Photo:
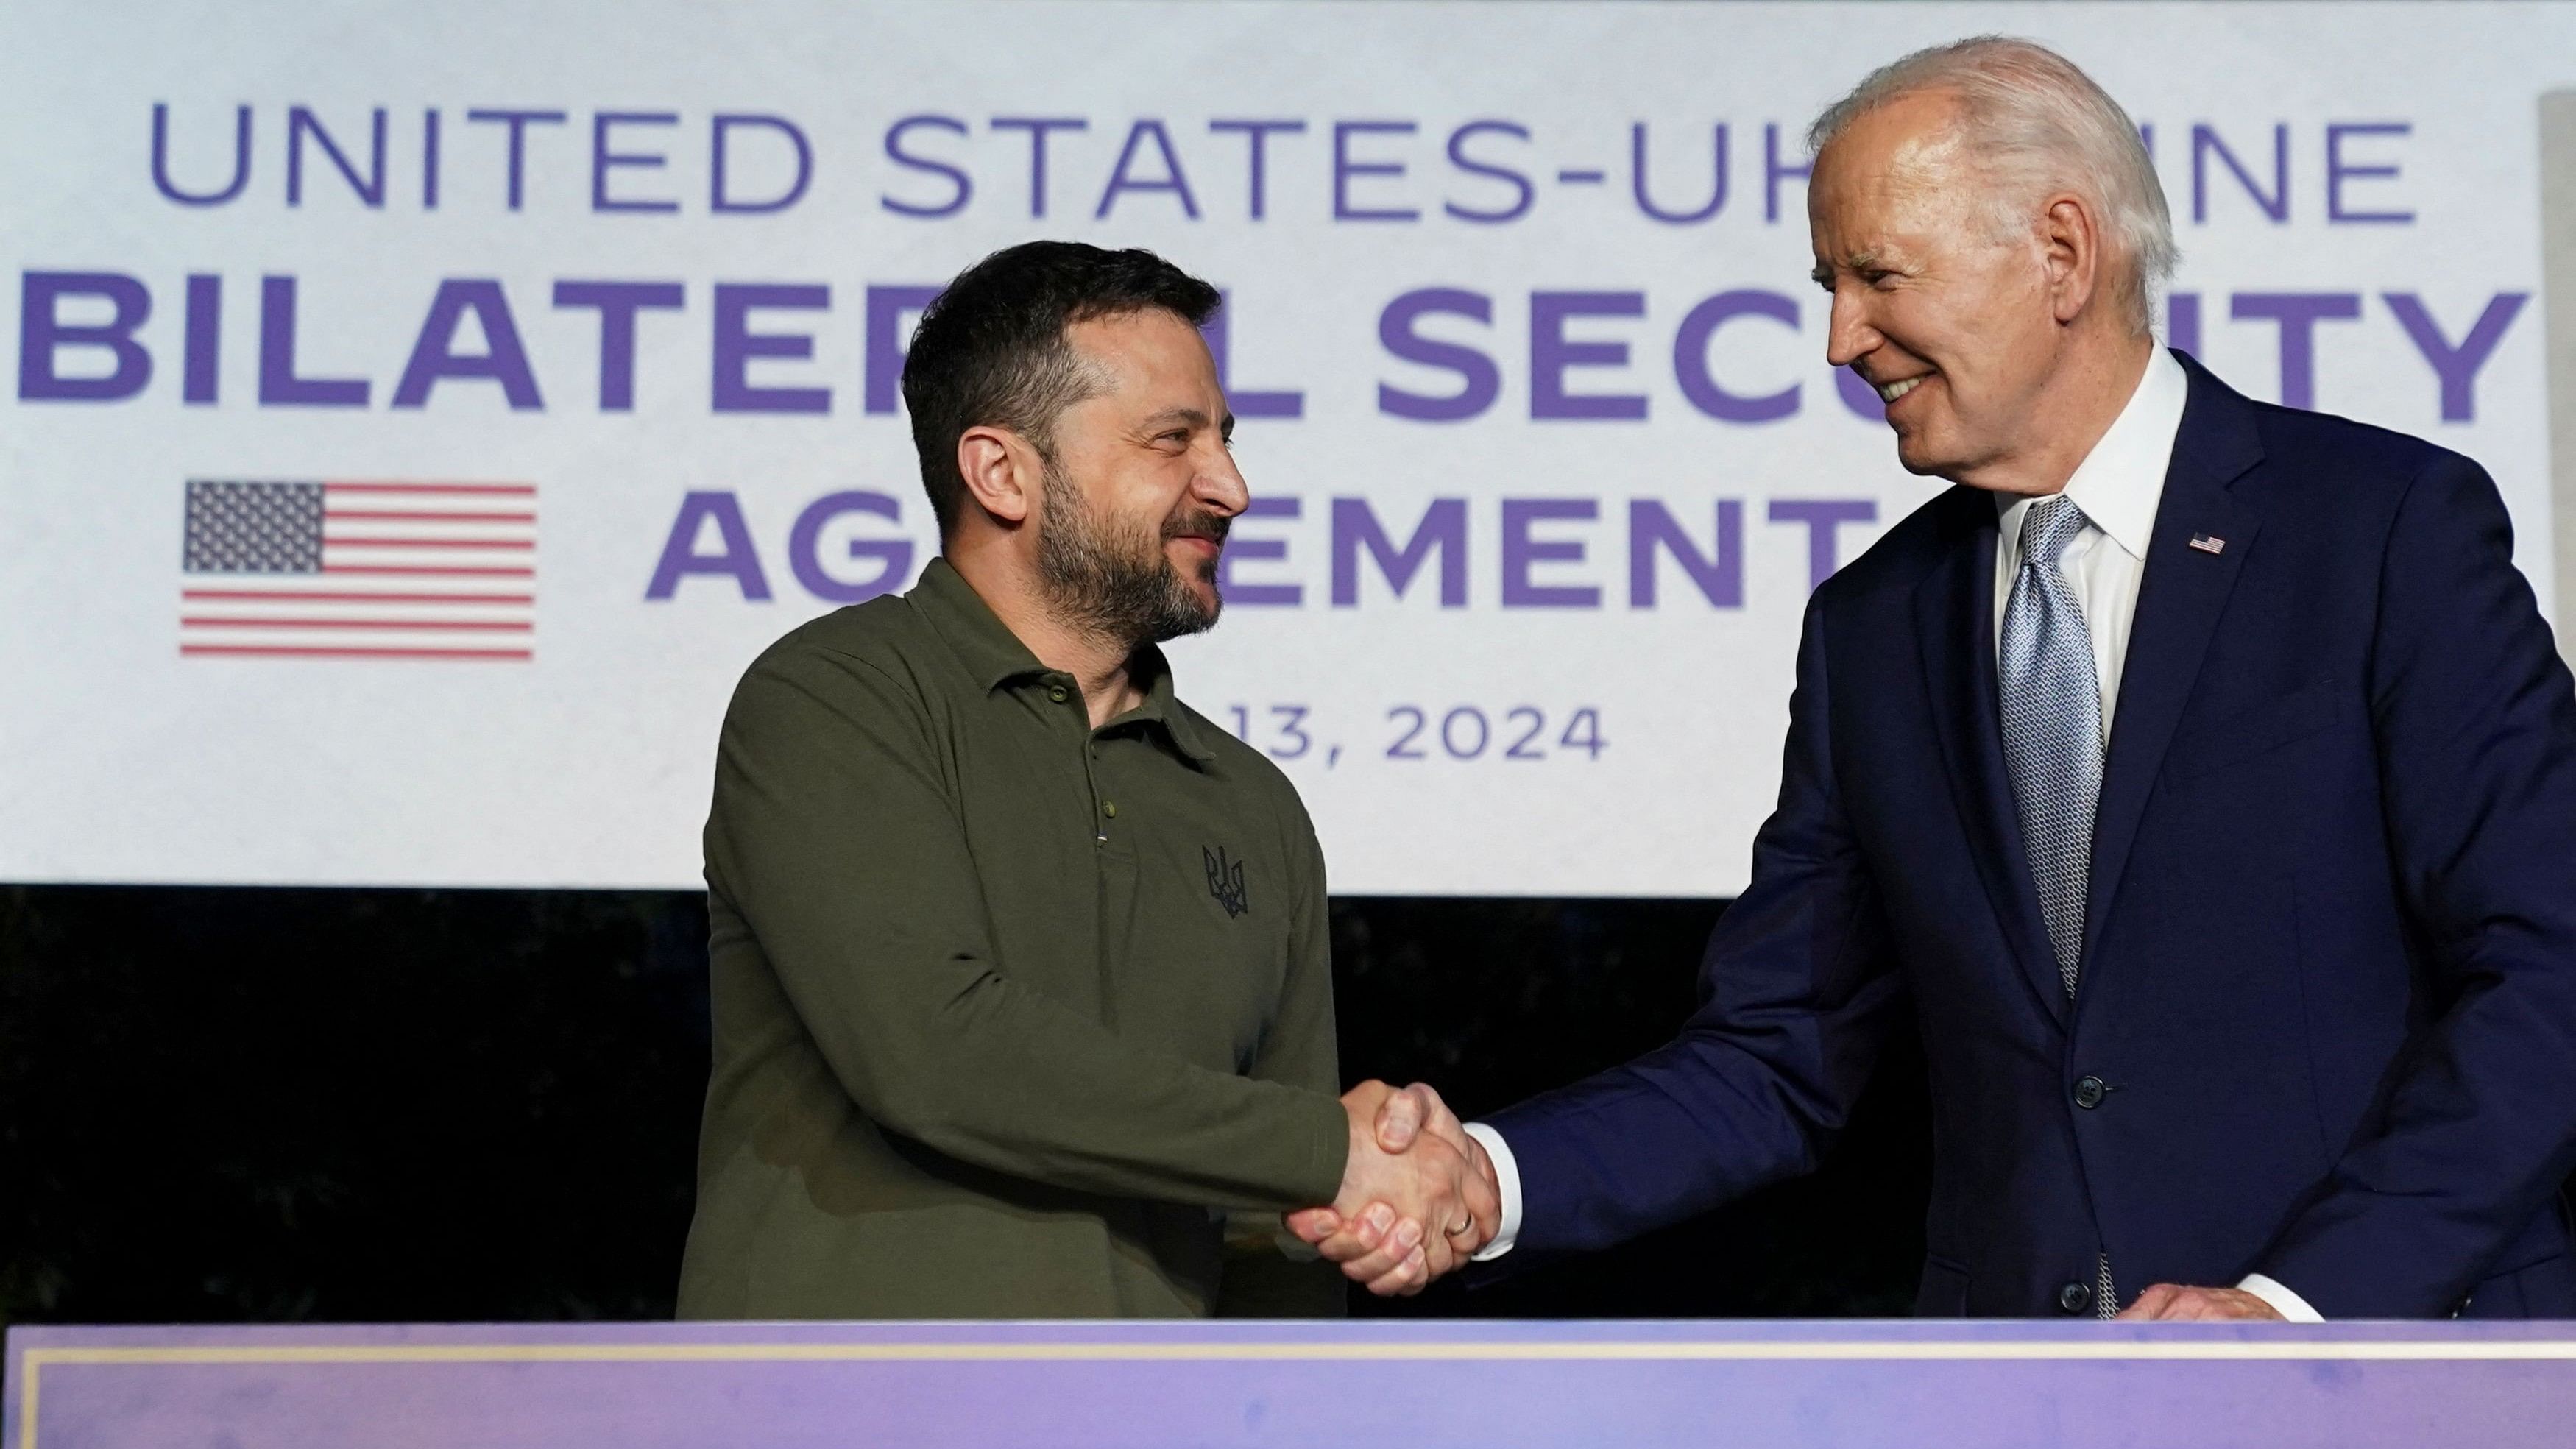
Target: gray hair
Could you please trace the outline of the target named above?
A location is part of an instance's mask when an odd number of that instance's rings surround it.
[[[2137,128],[2122,108],[2074,63],[2035,42],[1990,34],[1914,52],[1873,72],[1818,117],[1806,133],[1810,152],[1820,152],[1857,119],[1905,95],[1947,92],[1962,105],[1967,143],[1998,185],[1994,200],[1999,228],[2016,233],[2028,219],[2015,209],[2039,194],[2063,188],[2094,203],[2111,253],[2123,263],[2114,276],[2115,297],[2141,334],[2150,330],[2150,294],[2170,277],[2178,259],[2167,200]]]

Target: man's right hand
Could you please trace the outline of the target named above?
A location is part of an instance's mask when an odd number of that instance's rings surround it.
[[[1432,1088],[1420,1083],[1400,1091],[1372,1080],[1342,1097],[1352,1135],[1343,1184],[1333,1204],[1288,1215],[1287,1226],[1380,1296],[1412,1293],[1466,1262],[1500,1227],[1500,1201],[1493,1170],[1483,1151]]]

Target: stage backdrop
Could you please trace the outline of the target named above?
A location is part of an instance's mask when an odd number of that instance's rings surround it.
[[[2148,131],[2185,254],[2165,326],[2244,391],[2421,433],[2482,460],[2503,485],[2543,602],[2551,596],[2537,113],[2542,92],[2576,83],[2576,9],[2550,5],[1106,4],[20,4],[0,15],[0,329],[17,353],[0,434],[0,880],[693,886],[716,727],[733,681],[764,644],[806,617],[906,585],[935,547],[896,384],[909,326],[943,279],[992,248],[1046,235],[1156,248],[1230,293],[1217,333],[1256,504],[1231,547],[1224,622],[1174,651],[1184,697],[1279,760],[1312,806],[1342,893],[1730,895],[1746,880],[1749,838],[1773,792],[1800,608],[1815,583],[1934,492],[1900,470],[1867,392],[1823,362],[1827,301],[1806,279],[1803,126],[1867,69],[1921,44],[2000,29],[2058,44],[2101,79]]]

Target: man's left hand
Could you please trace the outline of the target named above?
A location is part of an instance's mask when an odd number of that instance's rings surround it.
[[[1483,1150],[1432,1088],[1420,1082],[1398,1091],[1379,1082],[1367,1082],[1344,1096],[1344,1105],[1354,1113],[1352,1163],[1356,1171],[1364,1158],[1383,1153],[1393,1160],[1463,1159],[1458,1188],[1466,1215],[1446,1232],[1408,1218],[1389,1202],[1361,1198],[1286,1214],[1286,1227],[1376,1294],[1412,1294],[1463,1263],[1494,1237],[1501,1214],[1495,1171]],[[1412,1241],[1398,1243],[1396,1232],[1409,1229]],[[1365,1133],[1358,1115],[1372,1118]]]
[[[2204,1288],[2159,1283],[2145,1290],[2131,1306],[2116,1315],[2121,1320],[2158,1321],[2208,1321],[2261,1320],[2282,1321],[2282,1315],[2263,1299],[2250,1292],[2233,1288]]]

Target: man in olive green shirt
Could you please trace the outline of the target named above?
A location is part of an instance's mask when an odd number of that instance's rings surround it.
[[[1338,1313],[1342,1279],[1277,1228],[1280,1211],[1327,1204],[1372,1218],[1392,1268],[1371,1287],[1406,1292],[1476,1249],[1498,1222],[1481,1167],[1440,1133],[1397,1155],[1378,1148],[1372,1122],[1390,1089],[1372,1082],[1338,1101],[1325,880],[1313,829],[1291,785],[1270,762],[1180,702],[1156,643],[1214,622],[1216,558],[1247,493],[1226,446],[1232,423],[1199,332],[1218,294],[1149,253],[1035,242],[998,253],[961,275],[924,316],[905,367],[904,389],[944,549],[914,589],[816,619],[767,650],[741,681],[722,732],[706,850],[716,1037],[679,1311],[686,1317],[1059,1317]]]

